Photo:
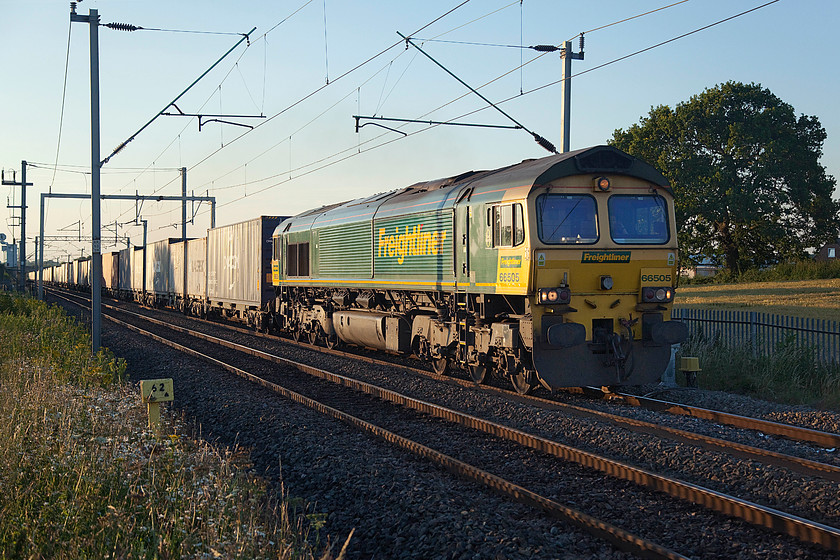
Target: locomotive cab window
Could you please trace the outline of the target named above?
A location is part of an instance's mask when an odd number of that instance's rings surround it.
[[[510,247],[519,245],[523,243],[525,239],[524,219],[522,205],[518,203],[506,205],[494,206],[488,209],[488,226],[492,233],[492,247]]]
[[[614,195],[609,198],[608,203],[610,234],[614,242],[621,244],[662,244],[668,242],[670,237],[668,224],[666,200],[658,195]]]
[[[545,244],[591,244],[597,242],[599,238],[596,201],[591,195],[543,194],[536,199],[538,237]]]
[[[304,243],[289,244],[287,248],[286,257],[286,272],[287,276],[309,276],[309,242]]]

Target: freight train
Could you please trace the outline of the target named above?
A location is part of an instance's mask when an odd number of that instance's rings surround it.
[[[672,188],[656,168],[613,147],[598,146],[487,171],[471,172],[311,210],[289,218],[265,217],[209,231],[205,240],[170,240],[120,253],[111,269],[113,292],[152,305],[164,305],[201,315],[216,314],[331,348],[344,343],[428,360],[438,374],[461,369],[478,384],[493,378],[508,380],[522,394],[541,384],[548,389],[588,385],[636,385],[657,382],[669,362],[671,345],[686,340],[687,326],[669,318],[677,279],[677,241]],[[67,276],[52,270],[47,276],[60,285]]]

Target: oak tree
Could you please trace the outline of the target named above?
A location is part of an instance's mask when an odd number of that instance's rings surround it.
[[[670,180],[676,194],[676,210],[682,254],[698,258],[708,258],[735,273],[751,268],[804,257],[807,248],[818,247],[836,237],[840,223],[840,204],[831,197],[836,183],[819,162],[826,133],[816,116],[795,115],[794,108],[760,85],[728,82],[709,89],[672,109],[667,106],[653,107],[648,115],[626,130],[616,130],[610,144],[652,163]]]

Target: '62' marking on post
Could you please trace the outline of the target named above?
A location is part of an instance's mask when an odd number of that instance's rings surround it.
[[[145,380],[140,382],[142,398],[144,402],[162,402],[174,400],[174,383],[170,377],[165,379],[161,379]]]

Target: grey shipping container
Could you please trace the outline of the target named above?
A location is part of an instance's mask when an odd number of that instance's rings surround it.
[[[273,288],[271,282],[272,233],[283,218],[276,216],[262,216],[254,219],[209,230],[207,240],[207,288],[209,301],[252,307],[260,307],[273,299]]]

